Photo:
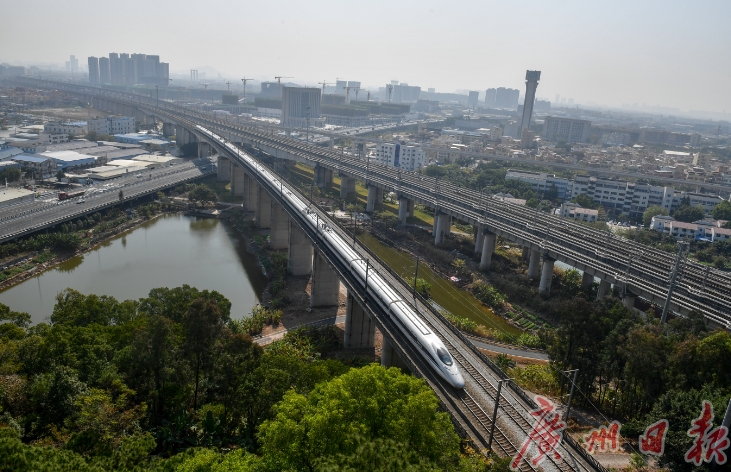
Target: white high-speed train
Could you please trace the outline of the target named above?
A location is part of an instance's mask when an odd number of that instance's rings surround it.
[[[424,358],[437,373],[454,387],[464,388],[464,380],[455,362],[444,345],[435,333],[431,331],[393,288],[375,271],[369,271],[367,279],[367,292],[391,318],[401,331],[421,353]],[[228,141],[203,127],[197,126],[198,130],[239,156],[252,169],[267,182],[273,192],[281,193],[282,198],[288,201],[327,245],[332,256],[338,258],[362,283],[366,282],[367,264],[345,239],[331,228],[324,224],[314,212],[310,212],[308,204],[282,186],[278,177],[260,164],[253,158]]]

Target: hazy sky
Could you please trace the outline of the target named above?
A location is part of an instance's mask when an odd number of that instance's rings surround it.
[[[105,2],[82,0],[69,3],[46,0],[2,3],[4,21],[0,33],[0,61],[64,62],[73,53],[85,63],[87,55],[105,56],[110,52],[160,54],[162,62],[169,62],[171,72],[206,66],[215,68],[233,82],[244,76],[272,80],[275,75],[292,76],[297,83],[332,82],[336,77],[361,81],[364,86],[377,87],[394,80],[446,92],[504,86],[524,89],[523,80],[526,68],[543,71],[537,95],[553,101],[556,94],[582,102],[593,101],[614,106],[635,102],[689,109],[731,112],[731,27],[731,1],[623,1],[438,1],[434,0],[308,1],[145,1]]]

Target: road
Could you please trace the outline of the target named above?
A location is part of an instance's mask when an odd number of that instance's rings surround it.
[[[28,233],[53,226],[89,213],[113,206],[119,202],[119,191],[121,190],[126,200],[154,193],[160,190],[213,173],[217,170],[213,165],[198,167],[191,162],[138,173],[143,177],[132,176],[116,179],[86,187],[84,197],[60,201],[56,195],[49,195],[36,201],[6,207],[0,210],[0,243]]]

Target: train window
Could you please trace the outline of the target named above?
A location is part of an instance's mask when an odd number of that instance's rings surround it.
[[[447,350],[443,347],[439,347],[437,350],[437,354],[440,359],[445,365],[450,366],[452,365],[452,360]]]

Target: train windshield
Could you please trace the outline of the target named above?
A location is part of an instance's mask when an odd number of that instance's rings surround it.
[[[447,350],[443,347],[439,347],[437,350],[437,354],[440,359],[445,365],[450,366],[453,364],[452,360]]]

